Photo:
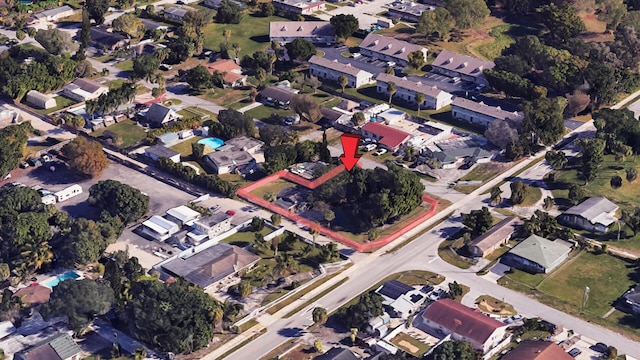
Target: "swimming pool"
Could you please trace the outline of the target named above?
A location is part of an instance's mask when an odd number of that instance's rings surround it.
[[[61,275],[44,282],[41,284],[47,287],[52,288],[56,286],[62,281],[68,280],[71,279],[76,279],[80,277],[80,275],[73,271],[68,271]]]
[[[203,144],[208,146],[214,150],[224,145],[224,141],[221,139],[213,137],[209,137],[211,138],[205,138],[198,141],[199,144]]]

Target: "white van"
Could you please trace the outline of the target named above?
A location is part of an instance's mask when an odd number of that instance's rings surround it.
[[[356,58],[360,57],[362,55],[359,53],[354,53],[350,56],[355,59]]]

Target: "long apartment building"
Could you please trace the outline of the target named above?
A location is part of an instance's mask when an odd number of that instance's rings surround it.
[[[492,106],[485,104],[482,102],[477,102],[461,97],[456,97],[452,103],[452,114],[453,118],[465,121],[474,124],[486,127],[490,123],[496,120],[508,120],[516,122],[522,121],[524,117],[522,113],[516,111],[512,112],[504,110],[499,106]]]
[[[432,68],[434,72],[453,77],[460,77],[462,80],[469,81],[476,83],[484,83],[483,70],[492,69],[495,65],[493,62],[455,53],[443,49],[432,63]]]
[[[377,86],[377,91],[380,93],[388,94],[387,89],[388,83],[393,82],[396,86],[396,92],[393,97],[395,97],[411,103],[416,103],[416,93],[421,93],[425,95],[425,99],[421,106],[424,107],[437,110],[451,104],[453,100],[453,95],[434,86],[430,86],[409,80],[405,77],[401,78],[396,76],[384,73],[380,73],[376,78]]]
[[[408,54],[414,52],[419,51],[423,53],[425,61],[427,57],[427,49],[421,46],[404,41],[379,35],[370,32],[360,45],[360,54],[388,62],[391,61],[399,65],[404,66],[408,66]]]
[[[321,11],[325,10],[325,1],[319,0],[273,0],[273,4],[275,8],[288,12],[304,15],[308,15],[313,13],[317,11]]]
[[[345,64],[341,63],[336,60],[331,60],[313,55],[309,61],[310,67],[309,71],[310,75],[323,79],[335,81],[337,82],[339,77],[343,75],[347,76],[348,81],[347,87],[357,88],[364,85],[374,83],[373,74],[355,67],[350,64]]]
[[[283,44],[291,42],[298,38],[304,39],[313,43],[334,43],[335,37],[333,27],[328,21],[279,21],[277,22],[270,22],[270,32],[269,30],[270,41],[277,41]]]

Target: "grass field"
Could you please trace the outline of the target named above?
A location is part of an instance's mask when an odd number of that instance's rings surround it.
[[[245,112],[245,114],[251,116],[256,119],[261,120],[266,120],[270,118],[272,114],[276,114],[283,117],[290,116],[294,114],[291,110],[279,109],[264,105],[262,105]]]
[[[117,68],[126,71],[131,71],[133,68],[133,60],[126,60],[115,64],[116,69]]]
[[[232,53],[231,44],[238,43],[241,49],[238,57],[241,58],[245,55],[252,55],[256,52],[265,50],[270,45],[269,36],[269,23],[275,21],[287,21],[288,19],[275,16],[267,17],[260,17],[258,14],[245,15],[239,24],[226,24],[212,23],[205,27],[204,32],[205,37],[204,48],[211,49],[219,50],[220,44],[227,41],[222,34],[224,29],[231,30],[231,35],[229,41],[229,46]]]
[[[75,101],[69,98],[60,95],[53,98],[57,101],[56,102],[57,106],[53,108],[47,109],[40,109],[36,110],[40,113],[45,114],[50,114],[70,106],[76,103]]]
[[[198,96],[208,101],[211,101],[221,106],[226,107],[230,107],[235,104],[241,103],[242,107],[250,104],[248,99],[249,95],[249,90],[234,89],[232,88],[222,89],[216,88],[214,92],[208,91]]]
[[[476,46],[476,51],[484,57],[491,60],[497,57],[501,56],[503,50],[515,42],[515,38],[530,35],[538,35],[540,31],[540,28],[515,24],[506,24],[504,25],[499,25],[493,28],[489,32],[491,38]]]
[[[447,262],[459,268],[464,269],[468,269],[476,263],[473,260],[463,257],[458,254],[455,249],[462,247],[463,241],[462,239],[457,239],[455,240],[445,240],[440,243],[438,247],[438,256]]]
[[[542,195],[541,189],[537,187],[531,186],[524,199],[522,203],[517,205],[518,206],[525,207],[529,207],[534,205],[541,199]]]
[[[566,266],[552,274],[539,288],[542,291],[559,298],[577,307],[581,306],[585,285],[590,288],[589,297],[585,309],[601,316],[611,309],[613,302],[634,284],[635,272],[637,268],[628,263],[609,255],[596,255],[584,252]]]
[[[117,134],[121,136],[123,141],[122,145],[118,146],[121,148],[126,148],[135,145],[146,137],[146,134],[143,128],[137,125],[137,123],[131,120],[127,119],[118,123],[105,128],[100,129],[90,134],[95,137],[101,136],[104,132],[108,130]]]
[[[240,231],[222,240],[222,242],[228,243],[235,246],[244,247],[252,243],[254,239],[255,233],[251,231]],[[265,236],[274,231],[268,227],[264,227],[260,232],[261,235]]]
[[[188,139],[170,147],[170,149],[180,153],[182,159],[185,159],[190,157],[192,153],[192,144],[195,143],[201,139],[203,138],[199,136],[195,136],[189,139]]]
[[[266,193],[270,192],[277,195],[279,191],[280,191],[286,188],[294,187],[297,185],[286,180],[278,179],[266,185],[258,188],[251,192],[254,195],[261,197]]]

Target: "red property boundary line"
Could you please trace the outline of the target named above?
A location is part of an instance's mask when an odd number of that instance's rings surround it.
[[[428,219],[432,217],[437,211],[438,204],[437,200],[426,195],[422,195],[422,201],[430,205],[429,210],[417,218],[406,224],[395,232],[377,240],[366,243],[360,243],[351,239],[346,236],[331,230],[319,224],[278,206],[258,196],[251,194],[255,189],[259,188],[279,179],[284,179],[305,187],[310,189],[314,189],[323,183],[345,170],[344,166],[340,165],[330,171],[314,181],[310,181],[285,170],[280,171],[241,188],[237,192],[238,196],[298,223],[316,230],[321,234],[341,243],[357,251],[363,252],[370,251],[386,245],[397,239]]]

